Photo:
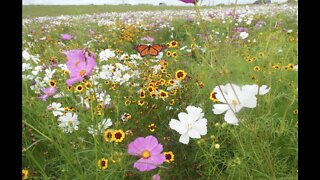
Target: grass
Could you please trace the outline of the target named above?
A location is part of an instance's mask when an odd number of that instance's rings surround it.
[[[115,24],[99,26],[99,15],[77,19],[49,19],[42,22],[30,21],[23,26],[23,50],[27,50],[32,55],[39,54],[39,63],[23,59],[23,63],[29,63],[33,68],[23,72],[24,75],[33,75],[32,80],[24,79],[23,84],[22,118],[23,128],[22,144],[23,169],[27,169],[32,179],[150,179],[155,174],[159,173],[162,179],[297,179],[298,173],[298,120],[297,111],[298,105],[297,96],[298,74],[289,65],[298,64],[297,52],[298,34],[296,14],[283,11],[270,16],[256,14],[245,16],[238,26],[247,28],[250,36],[246,39],[236,38],[238,33],[232,29],[236,27],[233,17],[215,17],[209,21],[198,22],[197,16],[193,21],[185,21],[186,13],[182,18],[178,15],[170,21],[166,14],[159,15],[153,27],[149,26],[154,20],[147,15],[137,15],[131,19],[143,19],[144,22],[134,22],[130,25],[120,21],[118,15],[108,18]],[[75,83],[69,92],[66,87],[66,80],[70,77],[58,67],[50,67],[57,70],[51,78],[57,83],[58,93],[62,92],[69,97],[54,98],[50,97],[44,102],[37,97],[43,92],[36,88],[48,87],[48,83],[44,78],[47,72],[39,70],[38,75],[34,71],[44,63],[47,70],[52,59],[61,65],[67,63],[67,57],[60,53],[64,50],[81,49],[87,47],[83,44],[93,39],[97,40],[90,43],[89,50],[95,53],[98,67],[86,81],[93,83],[92,76],[99,74],[103,65],[119,63],[130,67],[129,73],[136,71],[142,73],[124,84],[114,83],[109,78],[110,84],[106,83],[104,79],[98,79],[91,89],[102,91],[111,96],[112,107],[99,107],[98,97],[87,95],[88,89],[78,92],[74,89],[78,85],[84,86],[86,82]],[[243,108],[237,115],[241,121],[238,126],[227,124],[224,119],[224,114],[213,114],[212,110],[214,103],[208,96],[215,86],[224,85],[230,82],[240,85],[251,84],[266,85],[272,89],[266,94],[258,97],[257,108]],[[127,154],[127,145],[139,136],[154,135],[164,147],[163,151],[172,151],[175,156],[173,163],[165,163],[153,171],[141,173],[132,166],[138,158]],[[201,107],[207,120],[208,133],[199,139],[190,139],[188,146],[179,142],[180,135],[168,126],[170,119],[178,119],[179,112],[185,112],[188,105]],[[135,63],[133,59],[120,60],[125,53],[134,54],[133,46],[142,42],[141,37],[150,36],[155,38],[154,43],[169,43],[175,40],[179,43],[178,47],[165,48],[163,57],[168,63],[165,72],[154,73],[151,67],[159,65],[159,61],[151,61],[154,57],[147,56]],[[145,98],[141,98],[137,92],[141,89],[147,90],[150,81],[158,82],[157,88],[165,90],[168,86],[161,83],[161,78],[167,80],[174,78],[177,70],[184,70],[188,75],[181,83],[182,87],[164,100],[152,98],[147,92]],[[76,113],[80,122],[78,130],[71,133],[65,133],[59,126],[58,118],[46,107],[53,102],[60,102],[64,108],[73,106],[74,110],[66,109],[65,111]],[[103,133],[95,136],[88,133],[88,127],[99,123],[104,118],[110,118],[114,124],[108,129],[121,129],[127,133],[122,142],[105,142]],[[33,15],[24,9],[25,16],[60,15],[62,10],[58,11],[42,9],[42,12],[32,11]],[[103,49],[118,50],[117,57],[103,61],[99,54]],[[91,11],[78,8],[77,14],[105,11],[103,6],[93,6]],[[102,158],[108,158],[108,167],[105,171],[98,168],[96,163]],[[67,33],[78,38],[68,41],[61,40],[60,34]],[[80,104],[79,96],[88,100],[90,106],[87,110]],[[127,111],[132,117],[126,122],[121,121],[121,115]],[[127,10],[125,6],[116,6],[118,12]],[[168,51],[178,53],[175,57],[165,55]],[[156,126],[155,131],[150,131],[149,126],[153,122]],[[76,8],[66,6],[65,14]],[[146,103],[142,107],[136,103],[141,99]],[[210,41],[203,38],[207,33],[211,35]],[[255,27],[258,22],[265,22],[260,28]],[[168,22],[168,27],[159,27]],[[250,16],[252,23],[246,24]],[[259,72],[253,69],[259,65]],[[125,105],[125,101],[130,101],[130,105]],[[174,104],[168,105],[173,98]],[[89,34],[90,30],[94,30],[94,34]],[[166,110],[169,106],[173,110]]]

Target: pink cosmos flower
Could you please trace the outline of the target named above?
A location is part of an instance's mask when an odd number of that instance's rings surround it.
[[[63,40],[67,40],[68,41],[72,39],[72,36],[69,34],[61,34],[62,41]]]
[[[44,94],[38,97],[43,101],[46,101],[47,98],[54,95],[54,94],[57,90],[57,89],[56,85],[55,87],[43,88],[41,89]]]
[[[163,147],[154,136],[151,135],[144,138],[145,137],[139,137],[129,144],[128,148],[128,152],[130,155],[139,156],[140,158],[139,160],[134,163],[134,167],[141,171],[141,172],[148,171],[152,170],[156,168],[164,162],[166,158],[165,157],[162,153]]]
[[[198,2],[198,0],[178,0],[181,1],[185,3],[193,3],[194,4]]]
[[[155,41],[153,40],[155,39],[149,36],[147,36],[140,39],[143,40],[144,40],[151,43],[151,42]]]
[[[156,174],[152,176],[152,180],[160,180],[160,175],[158,174]]]
[[[72,86],[73,84],[77,82],[81,82],[84,78],[85,77],[91,75],[93,69],[96,67],[95,54],[89,52],[85,52],[81,50],[73,50],[65,52],[63,53],[67,55],[68,61],[66,64],[68,69],[70,72],[70,78],[65,82],[69,85],[67,86]]]

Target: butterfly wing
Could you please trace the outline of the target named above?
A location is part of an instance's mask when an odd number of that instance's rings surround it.
[[[150,47],[150,53],[149,51],[150,55],[155,56],[157,56],[159,53],[160,52],[168,47],[166,45],[154,44]]]
[[[149,54],[149,46],[147,45],[139,44],[141,45],[137,45],[133,48],[138,52],[139,52],[141,57],[143,57]]]

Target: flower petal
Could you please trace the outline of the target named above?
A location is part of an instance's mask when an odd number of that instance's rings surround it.
[[[227,123],[229,124],[238,125],[239,121],[237,117],[235,115],[231,110],[228,110],[227,113],[226,113],[224,118]]]
[[[149,159],[140,158],[139,160],[134,163],[134,167],[138,169],[138,170],[142,172],[147,171],[153,170],[154,169],[158,167]]]
[[[200,133],[200,135],[206,135],[207,133],[207,119],[204,118],[199,120],[193,125],[193,129],[194,129]]]
[[[179,139],[179,143],[180,142],[184,144],[188,144],[189,142],[189,137],[188,133],[185,133],[181,135]]]
[[[201,137],[199,132],[198,131],[194,129],[190,129],[188,132],[189,137],[193,138],[197,138],[197,139]]]
[[[173,119],[171,119],[171,121],[169,123],[170,128],[177,131],[179,134],[183,134],[183,133],[187,132],[188,128],[187,129],[187,124],[185,124],[177,120]]]
[[[231,108],[227,105],[229,104],[214,104],[213,106],[213,110],[212,108],[214,114],[221,114],[228,110],[229,109]]]

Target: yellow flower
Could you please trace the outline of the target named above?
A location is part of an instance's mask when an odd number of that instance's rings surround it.
[[[85,85],[86,89],[90,89],[92,87],[92,83],[90,82],[86,82]]]
[[[83,87],[80,83],[79,85],[77,85],[75,89],[76,89],[76,91],[80,93],[81,92],[82,92],[84,88]]]
[[[183,80],[187,75],[187,73],[186,72],[182,70],[179,70],[175,72],[175,76],[177,80]]]
[[[109,130],[109,129],[105,131],[104,136],[106,142],[112,142],[114,139],[114,135],[113,130]]]
[[[55,87],[56,86],[56,82],[54,80],[50,80],[49,83],[49,84],[51,87]]]
[[[116,130],[113,132],[114,136],[114,141],[117,142],[122,142],[125,137],[125,133],[121,130]]]
[[[209,97],[214,103],[218,102],[218,100],[215,95],[216,95],[216,92],[214,90],[210,93],[210,97]]]
[[[258,66],[255,66],[254,69],[254,71],[260,71],[262,69]]]
[[[143,100],[139,100],[138,103],[139,106],[143,106],[145,102]]]
[[[148,124],[148,129],[152,132],[154,132],[156,127],[154,123],[153,123],[149,125]]]
[[[168,98],[169,97],[169,93],[163,90],[160,90],[159,92],[159,96],[162,98]]]
[[[97,164],[99,168],[104,170],[108,168],[108,160],[104,158],[101,159],[97,161],[99,162]]]
[[[29,173],[27,169],[23,169],[22,172],[22,179],[27,179],[28,177],[28,173]]]
[[[145,92],[142,88],[140,91],[140,98],[145,98]]]
[[[172,106],[174,103],[174,99],[173,99],[169,101],[169,105]]]
[[[164,155],[166,159],[165,162],[170,163],[174,161],[174,154],[170,151],[168,152],[163,152],[163,156]]]
[[[179,43],[176,41],[174,40],[170,42],[169,45],[170,49],[172,47],[177,47]]]

